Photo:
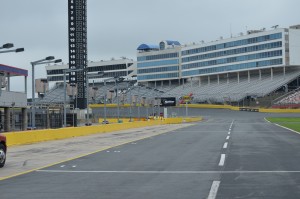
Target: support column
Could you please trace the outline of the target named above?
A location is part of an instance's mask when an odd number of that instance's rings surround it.
[[[190,80],[191,82],[191,88],[193,85],[192,84],[193,78],[192,76]]]
[[[210,76],[208,76],[208,85],[210,85]]]
[[[259,80],[263,79],[262,78],[262,74],[260,69],[259,71]]]
[[[6,91],[10,91],[10,73],[7,73],[7,82]]]
[[[285,79],[286,70],[285,65],[283,68],[283,75]]]
[[[227,72],[227,84],[229,84],[229,74]]]
[[[155,89],[157,85],[156,81],[155,80]]]
[[[271,68],[271,80],[273,80],[273,68]]]
[[[240,83],[240,74],[241,73],[237,72],[237,76],[238,84]]]
[[[220,81],[219,77],[219,73],[217,76],[217,83],[219,86]]]
[[[23,131],[27,130],[28,122],[27,108],[22,108],[22,122],[23,120],[22,125],[22,129]]]
[[[250,71],[248,69],[248,83],[250,83]]]
[[[199,88],[201,85],[201,76],[199,76]]]
[[[10,108],[6,107],[4,109],[4,131],[7,132],[11,131],[10,118]]]
[[[47,125],[47,129],[50,129],[50,119],[49,106],[48,106],[46,111],[47,117],[46,115]],[[74,110],[73,109],[73,111],[74,111]]]
[[[27,76],[24,76],[24,80],[25,90],[25,94],[27,94]]]

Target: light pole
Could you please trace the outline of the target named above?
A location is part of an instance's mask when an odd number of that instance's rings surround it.
[[[14,52],[18,53],[19,52],[23,52],[24,50],[24,48],[19,48],[11,50],[6,50],[0,51],[0,53],[5,53]],[[7,44],[2,44],[4,45],[0,46],[0,50],[3,49],[8,49],[14,47],[14,44],[10,43],[5,43]]]
[[[63,69],[64,78],[63,76],[64,84],[64,120],[63,127],[66,127],[67,126],[66,117],[66,73],[73,72],[81,71],[84,69],[65,69],[64,71]],[[74,122],[73,120],[73,124],[74,126]],[[74,116],[73,117],[74,119]]]
[[[107,103],[107,91],[106,82],[110,80],[115,79],[115,77],[111,78],[109,78],[104,80],[105,93],[104,98],[104,119],[103,123],[106,124],[107,123],[107,119],[106,121],[107,117],[107,111],[106,107]]]
[[[125,78],[121,77],[115,77],[115,83],[116,87],[117,91],[116,89],[117,104],[117,118],[118,124],[120,122],[119,117],[120,119],[119,103],[118,91],[118,87],[119,83],[123,81]]]
[[[86,92],[87,100],[86,98],[87,114],[86,125],[89,126],[91,125],[89,121],[89,78],[94,77],[100,77],[104,76],[104,72],[98,72],[98,74],[94,74],[88,75],[88,71],[86,68]]]
[[[61,59],[53,60],[56,58],[53,56],[49,56],[43,59],[32,62],[31,61],[32,69],[32,110],[31,123],[32,121],[31,128],[34,129],[35,127],[35,88],[35,83],[34,68],[36,65],[52,63],[58,63],[62,61]]]

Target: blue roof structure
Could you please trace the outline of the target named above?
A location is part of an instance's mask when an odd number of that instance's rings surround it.
[[[157,45],[142,44],[138,46],[137,50],[158,50],[159,48],[159,46]]]
[[[181,45],[180,42],[176,41],[168,40],[166,40],[167,44],[170,45]]]
[[[12,76],[28,76],[28,70],[23,69],[19,68],[6,65],[0,64],[0,72],[4,72],[8,73]]]

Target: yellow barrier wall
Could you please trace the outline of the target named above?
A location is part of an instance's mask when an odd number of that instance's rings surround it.
[[[162,120],[143,121],[137,122],[132,122],[101,125],[92,126],[74,127],[63,128],[57,129],[37,130],[16,132],[4,133],[7,138],[7,142],[8,146],[27,144],[35,143],[45,141],[55,140],[87,135],[99,133],[104,133],[111,132],[128,129],[149,126],[169,124],[176,124],[184,122],[193,122],[202,120],[201,116],[196,118],[169,118]]]
[[[204,104],[187,104],[188,108],[199,108],[216,109],[227,109],[239,111],[239,108],[241,107],[237,107],[229,105],[222,105]],[[300,109],[272,109],[258,108],[259,110],[259,112],[268,113],[300,113]],[[92,108],[96,108],[103,107],[103,105],[101,104],[94,104],[89,106]],[[186,106],[185,104],[182,104],[176,107],[182,107],[182,108]],[[108,107],[116,107],[116,105],[114,104],[112,104]],[[125,104],[124,107],[129,107],[129,104]]]

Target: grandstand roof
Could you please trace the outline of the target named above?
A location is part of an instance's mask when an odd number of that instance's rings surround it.
[[[137,50],[158,50],[159,48],[159,46],[158,45],[146,44],[142,44],[138,46]]]
[[[2,64],[0,64],[0,72],[2,72],[9,73],[11,77],[12,76],[28,76],[28,70],[23,69],[19,68],[6,65]]]

